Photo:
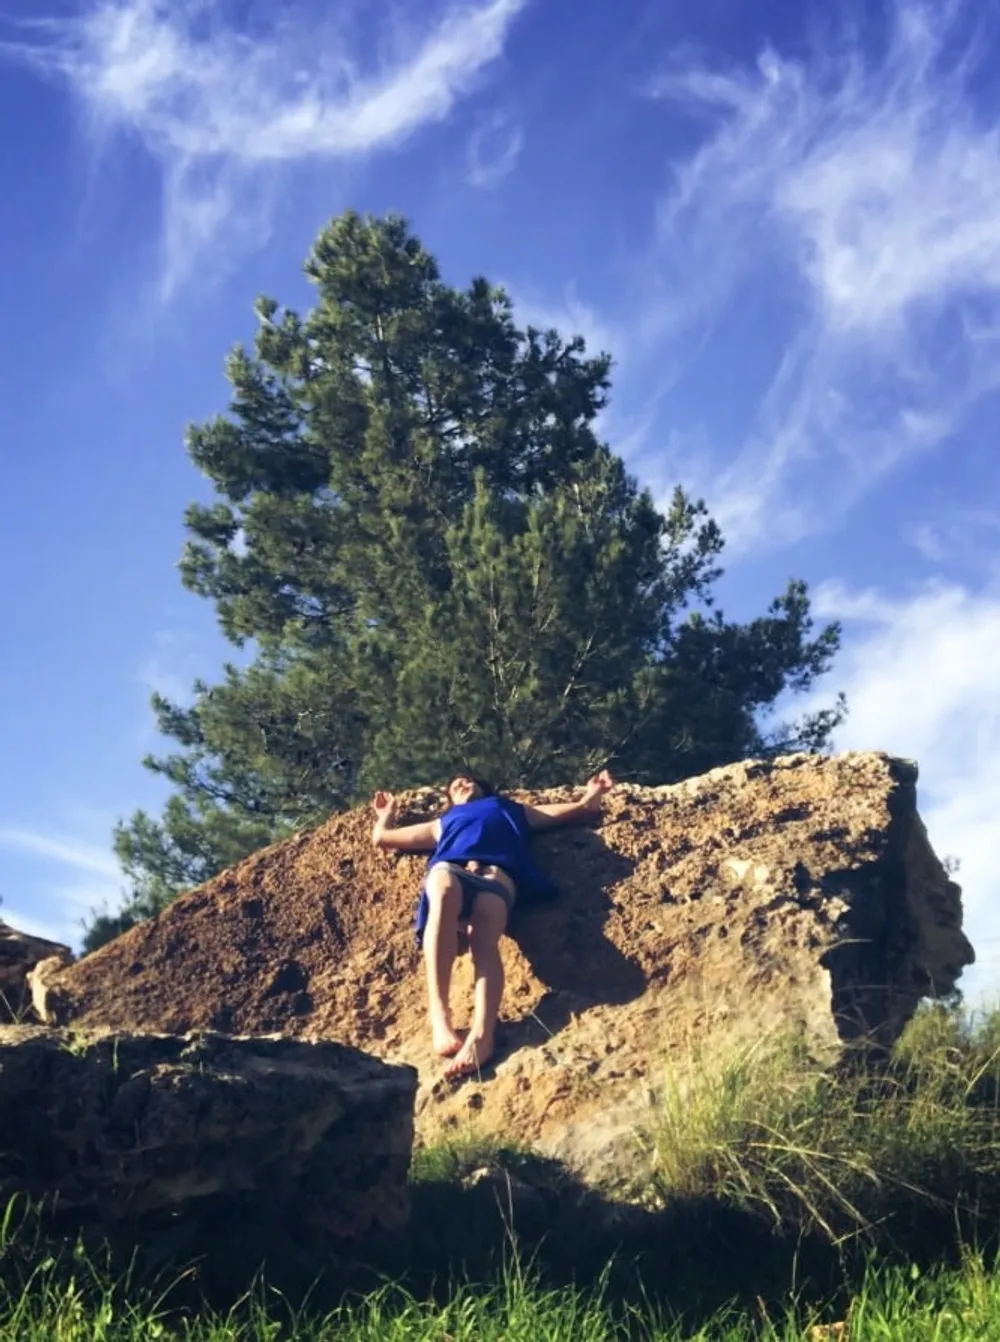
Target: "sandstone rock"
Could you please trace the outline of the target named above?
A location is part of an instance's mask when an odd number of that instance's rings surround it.
[[[27,980],[30,973],[38,963],[49,957],[62,968],[73,959],[69,948],[57,943],[23,933],[0,921],[0,1023],[22,1021],[30,1011],[30,994]]]
[[[372,1227],[392,1228],[405,1221],[416,1073],[337,1044],[214,1036],[109,1035],[89,1037],[35,1027],[0,1027],[0,1207],[18,1192],[54,1203],[61,1214],[77,1212],[106,1226],[238,1203],[241,1219],[280,1228],[291,1226],[316,1238],[357,1236]]]
[[[499,1058],[484,1078],[457,1087],[443,1084],[426,1036],[422,977],[411,929],[413,899],[425,863],[372,850],[366,810],[336,816],[317,830],[262,851],[91,956],[51,976],[50,993],[65,1019],[123,1029],[266,1031],[338,1039],[421,1068],[416,1124],[422,1137],[467,1124],[542,1148],[595,1175],[604,1171],[608,1152],[626,1145],[668,1061],[717,1033],[795,1028],[826,1053],[865,1036],[887,1045],[897,1036],[923,995],[947,995],[974,955],[961,929],[961,894],[933,854],[916,810],[916,766],[881,754],[852,754],[831,758],[802,755],[734,765],[670,787],[619,786],[608,800],[601,828],[555,830],[537,839],[537,854],[562,891],[550,906],[517,912],[503,951],[507,977]],[[454,986],[459,1026],[466,1018],[470,977],[467,955],[457,966]],[[412,815],[429,815],[438,799],[428,790],[407,798]],[[564,800],[571,794],[557,790],[524,798]]]
[[[67,1012],[66,1006],[56,980],[68,961],[55,955],[40,960],[26,976],[26,987],[35,1020],[43,1024],[52,1025],[61,1025]]]

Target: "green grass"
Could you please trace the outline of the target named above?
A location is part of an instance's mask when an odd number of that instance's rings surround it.
[[[430,1145],[417,1146],[413,1153],[410,1175],[412,1183],[453,1183],[466,1178],[477,1170],[502,1168],[511,1173],[530,1168],[537,1163],[537,1154],[529,1147],[509,1142],[494,1134],[477,1132],[470,1129]]]
[[[0,1342],[376,1342],[410,1339],[438,1342],[717,1342],[945,1342],[1000,1338],[1000,1271],[994,1265],[1000,1242],[1000,1011],[971,1022],[954,1009],[920,1011],[888,1060],[880,1067],[825,1069],[788,1036],[674,1062],[660,1084],[652,1122],[639,1139],[633,1205],[614,1205],[539,1154],[472,1131],[414,1154],[413,1213],[408,1231],[335,1261],[296,1244],[283,1277],[280,1256],[268,1258],[267,1285],[253,1275],[259,1258],[238,1263],[237,1238],[219,1221],[196,1271],[142,1267],[142,1245],[129,1272],[109,1249],[102,1253],[11,1208],[0,1226]]]
[[[834,1073],[809,1057],[802,1042],[782,1036],[720,1054],[695,1055],[669,1070],[658,1092],[653,1119],[644,1140],[649,1172],[645,1192],[651,1204],[663,1207],[678,1199],[710,1198],[751,1210],[788,1231],[818,1234],[834,1245],[860,1238],[884,1248],[896,1244],[912,1249],[923,1228],[937,1236],[942,1222],[951,1221],[965,1240],[995,1235],[1000,1217],[1000,1012],[973,1022],[949,1009],[919,1011],[886,1064],[876,1069],[844,1066]]]
[[[787,1307],[781,1311],[724,1309],[693,1328],[651,1309],[624,1309],[609,1302],[599,1288],[545,1290],[532,1275],[513,1266],[491,1287],[458,1284],[444,1302],[426,1301],[390,1284],[323,1315],[295,1312],[260,1288],[225,1313],[204,1311],[194,1318],[170,1315],[154,1297],[123,1303],[120,1290],[99,1284],[88,1272],[65,1280],[41,1267],[20,1296],[0,1295],[0,1342],[620,1342],[925,1342],[994,1342],[1000,1335],[1000,1272],[986,1268],[981,1259],[970,1255],[959,1269],[937,1271],[926,1276],[899,1268],[870,1269],[844,1310]]]

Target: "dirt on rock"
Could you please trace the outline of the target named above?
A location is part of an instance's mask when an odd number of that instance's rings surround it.
[[[883,754],[853,754],[832,758],[800,755],[730,766],[677,785],[655,788],[620,784],[606,800],[601,826],[554,830],[535,840],[537,860],[557,881],[559,898],[535,909],[517,911],[502,950],[507,977],[496,1061],[479,1079],[445,1084],[427,1038],[423,981],[411,920],[425,859],[383,854],[370,845],[371,813],[363,807],[258,853],[90,956],[47,975],[43,997],[49,1023],[182,1033],[197,1030],[333,1039],[420,1069],[416,1127],[423,1138],[464,1124],[538,1147],[596,1174],[655,1100],[656,1086],[669,1060],[715,1031],[801,1028],[817,1049],[835,1049],[862,1035],[891,1043],[924,995],[947,995],[974,953],[963,933],[960,892],[933,853],[916,810],[916,767]],[[467,1024],[471,977],[467,954],[456,968],[453,990],[457,1026]],[[409,819],[435,814],[440,795],[426,790],[402,798]],[[526,801],[567,800],[567,790],[515,795]]]

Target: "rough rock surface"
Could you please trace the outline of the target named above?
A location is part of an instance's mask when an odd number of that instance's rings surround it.
[[[323,1237],[353,1237],[375,1226],[393,1228],[406,1219],[416,1074],[411,1068],[391,1066],[341,1044],[212,1036],[109,1035],[90,1037],[32,1026],[0,1027],[0,1207],[16,1192],[54,1201],[60,1213],[81,1212],[100,1223],[112,1224],[236,1203],[241,1218]]]
[[[370,813],[358,809],[255,855],[108,946],[52,976],[48,996],[55,1018],[126,1029],[264,1031],[336,1039],[421,1068],[417,1131],[423,1136],[472,1118],[477,1127],[538,1146],[594,1172],[639,1119],[665,1064],[711,1031],[799,1027],[822,1050],[867,1033],[887,1043],[897,1036],[922,996],[947,994],[974,955],[961,929],[961,893],[934,856],[916,810],[916,767],[882,754],[851,754],[830,759],[803,755],[727,767],[670,787],[619,786],[607,799],[601,827],[555,830],[536,840],[539,860],[557,880],[561,897],[545,907],[517,912],[503,951],[507,977],[497,1064],[480,1080],[447,1086],[426,1039],[423,986],[410,920],[424,860],[383,854],[370,847]],[[455,971],[456,1024],[465,1024],[470,976],[467,955]],[[411,816],[432,813],[436,798],[428,791],[407,798]],[[564,790],[524,796],[526,800],[566,799]]]
[[[57,943],[23,933],[0,921],[0,1024],[24,1020],[30,1010],[30,996],[27,984],[28,975],[38,963],[50,958],[61,967],[71,961],[72,954],[69,948]]]

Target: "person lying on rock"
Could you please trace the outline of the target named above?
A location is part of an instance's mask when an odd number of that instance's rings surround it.
[[[375,792],[372,842],[381,849],[431,853],[417,913],[417,938],[423,949],[433,1045],[438,1055],[449,1059],[444,1075],[453,1079],[476,1073],[493,1055],[495,1029],[505,981],[498,945],[516,900],[550,896],[555,889],[530,858],[529,841],[533,832],[594,817],[601,809],[603,797],[614,785],[606,769],[590,777],[579,802],[524,805],[497,794],[487,782],[467,772],[456,773],[445,788],[447,810],[434,820],[393,828],[395,797],[386,791]],[[450,979],[461,936],[467,938],[472,954],[475,979],[473,1024],[464,1042],[453,1027],[449,999]]]

